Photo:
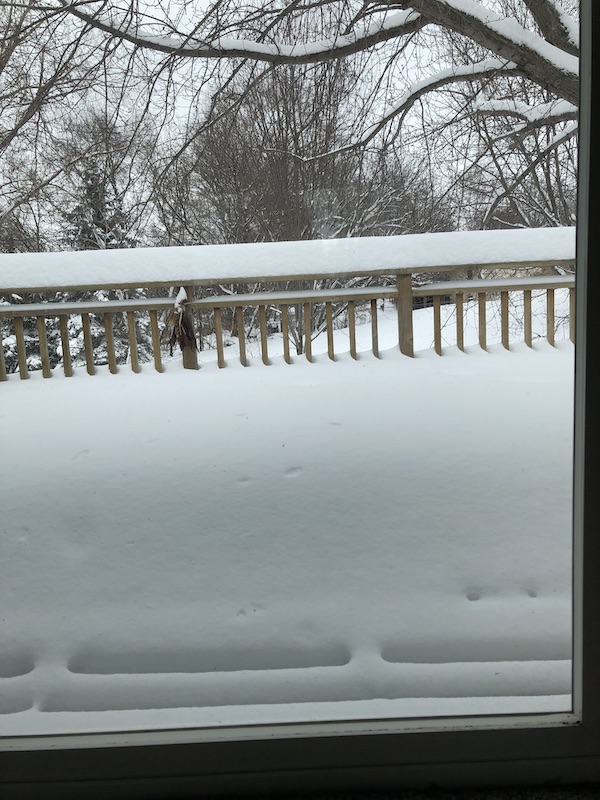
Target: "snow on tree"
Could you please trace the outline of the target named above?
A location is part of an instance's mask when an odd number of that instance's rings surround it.
[[[547,145],[548,153],[573,136],[578,100],[578,4],[570,0],[410,0],[400,0],[392,5],[341,0],[311,4],[223,0],[208,7],[194,0],[177,3],[154,3],[150,8],[125,0],[88,1],[54,0],[55,7],[102,32],[108,39],[132,46],[136,52],[157,53],[165,64],[233,60],[262,65],[262,73],[254,72],[254,84],[277,66],[313,64],[346,58],[370,51],[380,73],[364,96],[371,113],[361,117],[352,147],[365,146],[394,125],[404,122],[414,108],[459,84],[475,86],[467,112],[490,115],[513,121],[512,133],[519,141],[548,124],[563,126]],[[460,42],[465,62],[453,59],[456,42]],[[490,97],[489,86],[502,94]],[[533,87],[548,95],[543,101]],[[523,92],[532,99],[524,102]],[[382,113],[381,101],[388,105]]]
[[[453,229],[456,223],[448,203],[441,203],[426,174],[414,158],[404,163],[399,147],[386,150],[338,152],[348,135],[351,99],[362,79],[362,72],[345,61],[312,65],[284,66],[272,72],[258,86],[248,89],[243,70],[227,85],[227,95],[218,93],[214,109],[208,109],[204,118],[190,125],[190,148],[180,156],[170,181],[158,180],[155,197],[168,243],[285,241],[356,236],[390,235]],[[302,352],[305,320],[299,306],[290,318],[290,333],[298,352]],[[313,334],[326,328],[325,304],[315,304],[312,309]],[[335,288],[340,281],[325,280],[288,286],[294,289]],[[246,310],[247,333],[254,333],[258,327],[257,309]],[[305,159],[296,157],[295,152],[333,151],[327,158]],[[239,102],[235,115],[219,115],[219,111],[239,95]],[[216,292],[249,292],[252,286],[215,286]],[[237,336],[237,317],[225,311],[224,323]],[[194,134],[215,111],[218,118],[207,126],[201,137]],[[342,319],[347,304],[341,302],[336,310]],[[277,308],[271,321],[277,329],[279,318]]]
[[[66,215],[68,226],[64,237],[70,249],[80,250],[111,249],[136,246],[136,240],[129,232],[126,212],[123,206],[123,200],[114,181],[114,176],[103,174],[98,163],[87,158],[83,163],[81,178],[81,198]]]
[[[351,138],[339,147],[344,150],[386,146],[402,133],[405,148],[429,153],[432,170],[448,183],[471,173],[473,186],[484,184],[488,206],[470,218],[469,224],[491,225],[500,207],[507,225],[564,224],[571,217],[574,182],[572,163],[577,125],[578,83],[578,3],[574,0],[404,0],[392,4],[341,0],[317,3],[223,0],[208,6],[199,0],[139,2],[135,0],[33,0],[23,5],[0,0],[0,11],[7,17],[11,34],[7,39],[6,66],[0,76],[5,100],[2,117],[10,122],[0,144],[20,138],[51,102],[94,93],[94,80],[101,78],[100,102],[137,103],[146,121],[157,114],[171,139],[173,120],[212,107],[205,128],[238,109],[241,97],[228,95],[229,82],[246,70],[248,91],[252,91],[283,66],[303,66],[360,59],[363,80],[357,92]],[[18,83],[19,67],[26,53],[40,74],[41,94],[29,97],[34,80]],[[27,179],[32,187],[53,182],[49,164],[44,173]],[[305,149],[293,154],[302,159],[328,156],[327,152]],[[24,202],[30,194],[20,186],[12,205]],[[192,140],[184,140],[178,150],[181,154]],[[40,125],[31,140],[40,141]],[[35,48],[42,40],[44,57]],[[223,102],[210,102],[215,92]]]
[[[75,200],[73,206],[64,213],[66,224],[64,242],[68,250],[104,250],[136,247],[139,243],[133,230],[135,223],[134,215],[126,208],[128,183],[118,154],[127,146],[123,135],[98,116],[92,116],[88,121],[92,138],[98,137],[105,142],[105,149],[94,156],[86,156],[79,161],[76,169],[71,170]],[[125,363],[129,356],[128,322],[126,314],[114,314],[112,321],[116,360],[120,364]],[[108,364],[105,323],[101,315],[91,314],[90,328],[98,364]],[[65,294],[60,299],[100,300],[144,298],[144,290],[118,290],[87,293]],[[75,365],[85,363],[84,340],[81,319],[73,315],[68,322],[72,358]],[[149,360],[151,356],[149,320],[146,315],[137,315],[136,324],[141,361]]]

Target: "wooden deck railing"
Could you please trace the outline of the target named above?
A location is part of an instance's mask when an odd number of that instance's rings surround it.
[[[520,276],[468,279],[464,276],[418,286],[414,285],[412,270],[404,268],[392,274],[371,276],[378,284],[365,287],[303,290],[257,291],[245,294],[201,294],[203,289],[187,285],[181,311],[195,327],[194,315],[209,312],[212,320],[210,332],[216,346],[218,367],[226,367],[225,329],[222,310],[228,309],[228,320],[235,320],[240,363],[248,365],[245,327],[249,308],[256,312],[260,356],[264,364],[270,364],[268,313],[277,308],[283,342],[283,360],[288,363],[295,361],[290,346],[290,307],[294,308],[294,321],[301,314],[305,331],[312,331],[312,312],[317,305],[324,310],[324,332],[327,338],[327,355],[332,361],[337,357],[334,346],[335,304],[343,303],[347,321],[350,357],[358,359],[356,329],[358,307],[370,310],[372,354],[380,357],[377,306],[382,301],[392,300],[397,310],[399,350],[406,356],[413,356],[413,314],[418,298],[428,298],[433,308],[433,346],[438,355],[443,354],[441,308],[450,300],[455,306],[456,346],[464,351],[464,309],[467,301],[475,301],[478,308],[478,331],[480,348],[487,349],[486,301],[492,296],[499,297],[501,341],[505,348],[510,348],[509,313],[509,296],[517,293],[523,301],[523,342],[532,347],[532,292],[540,290],[546,293],[546,339],[553,345],[555,336],[555,312],[554,297],[556,289],[568,289],[570,298],[569,335],[574,340],[574,274],[526,275],[526,271],[540,266],[539,260],[509,265],[522,271]],[[57,367],[70,377],[74,370],[68,322],[76,315],[81,321],[86,372],[93,376],[98,365],[90,324],[91,315],[102,322],[104,330],[105,363],[112,374],[120,370],[115,348],[114,324],[116,317],[127,329],[128,367],[134,372],[141,372],[139,325],[144,318],[147,331],[144,348],[151,350],[150,361],[157,372],[163,371],[161,328],[165,314],[174,308],[174,296],[138,299],[0,304],[0,331],[5,342],[11,341],[17,356],[12,368],[24,380],[30,375],[31,337],[26,342],[25,323],[37,331],[37,361],[44,377],[49,378]],[[186,346],[183,351],[183,367],[198,369],[198,355],[194,347]],[[465,268],[443,266],[428,268],[427,272],[464,274]],[[312,335],[304,335],[303,358],[313,361]],[[10,375],[4,350],[0,347],[0,382]],[[498,263],[489,266],[478,264],[478,276],[498,271]],[[50,349],[49,331],[54,342],[60,342],[60,362]],[[62,286],[63,290],[80,290],[80,286]],[[561,267],[569,266],[569,260],[561,259]],[[310,274],[312,281],[320,276]]]
[[[333,303],[346,303],[350,356],[358,358],[356,338],[356,307],[363,304],[370,309],[372,350],[374,356],[379,357],[377,302],[388,299],[395,302],[398,315],[398,342],[401,353],[413,356],[413,297],[431,297],[433,306],[433,339],[435,352],[442,356],[442,331],[441,318],[442,298],[452,297],[456,310],[456,342],[459,349],[464,350],[464,306],[466,298],[477,298],[479,345],[485,350],[487,346],[486,301],[492,295],[500,295],[502,345],[509,348],[509,293],[522,293],[524,306],[523,341],[532,347],[532,323],[531,300],[534,289],[546,292],[546,334],[548,342],[554,345],[555,327],[554,293],[556,289],[568,288],[570,293],[570,337],[574,339],[574,317],[573,310],[574,276],[563,276],[440,282],[418,287],[409,285],[410,275],[399,275],[395,286],[385,286],[351,289],[274,292],[213,296],[194,299],[185,303],[184,313],[190,314],[191,309],[211,310],[213,317],[213,330],[219,367],[226,367],[222,309],[232,309],[237,321],[240,363],[248,365],[243,314],[245,309],[257,307],[261,358],[264,364],[269,364],[267,308],[279,307],[283,342],[283,359],[292,364],[289,329],[289,308],[302,308],[305,330],[310,330],[312,305],[319,303],[325,306],[327,352],[330,359],[335,360]],[[79,315],[82,322],[86,370],[92,376],[97,367],[90,325],[90,314],[101,315],[104,325],[108,366],[111,373],[118,373],[113,330],[114,315],[125,315],[127,322],[130,370],[141,371],[136,318],[146,313],[149,318],[154,369],[163,372],[160,324],[160,315],[174,307],[173,298],[156,299],[0,305],[0,320],[9,321],[16,339],[19,375],[23,380],[29,377],[28,354],[25,340],[24,319],[30,318],[36,321],[40,362],[44,377],[51,377],[52,373],[47,331],[50,324],[58,327],[62,350],[62,369],[67,377],[74,374],[67,325],[70,316]],[[185,367],[198,368],[197,353],[184,351]],[[313,361],[311,336],[304,336],[304,358]],[[0,381],[8,377],[4,356],[0,353]]]

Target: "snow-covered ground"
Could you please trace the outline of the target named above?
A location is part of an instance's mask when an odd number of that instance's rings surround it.
[[[394,314],[380,317],[381,360],[364,351],[357,362],[342,353],[334,365],[322,354],[310,365],[300,357],[290,366],[277,357],[277,338],[270,340],[273,365],[231,363],[221,371],[205,350],[199,372],[183,371],[175,358],[160,376],[147,364],[139,376],[122,369],[113,377],[102,367],[95,376],[12,378],[0,388],[2,503],[0,519],[0,734],[15,734],[332,719],[551,710],[570,708],[572,345],[562,340],[555,349],[538,339],[534,347],[446,349],[443,357],[422,349],[413,360],[397,353]],[[417,349],[431,346],[430,310],[414,314]],[[359,349],[369,348],[370,327],[359,329]]]

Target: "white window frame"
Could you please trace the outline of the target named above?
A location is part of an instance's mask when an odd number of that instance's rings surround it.
[[[593,250],[595,220],[590,212],[599,194],[600,172],[593,142],[600,142],[599,110],[591,104],[592,86],[600,87],[597,75],[600,58],[600,2],[581,0],[581,81],[578,227],[577,236],[577,284],[574,500],[574,669],[572,714],[563,714],[424,720],[394,725],[390,722],[332,723],[216,731],[165,731],[22,739],[0,753],[0,795],[3,799],[54,798],[178,798],[212,794],[246,794],[270,792],[385,790],[413,787],[499,786],[556,783],[571,784],[600,783],[600,551],[599,488],[594,479],[595,454],[593,447],[596,416],[600,407],[597,373],[593,369],[593,354],[587,343],[598,342],[598,314],[591,309],[591,298],[599,296],[598,252]]]

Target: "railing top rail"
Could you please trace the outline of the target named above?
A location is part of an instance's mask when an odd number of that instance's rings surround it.
[[[221,283],[261,283],[419,272],[443,272],[464,269],[483,269],[573,265],[575,257],[575,227],[436,233],[310,241],[129,249],[47,253],[0,254],[0,294],[40,292],[191,285],[213,285]]]
[[[398,297],[397,287],[374,286],[368,287],[309,290],[301,290],[215,295],[195,299],[188,304],[195,308],[226,308],[234,306],[289,305],[300,303],[313,303],[357,300],[356,301]],[[0,318],[28,317],[33,316],[54,317],[62,315],[89,313],[115,313],[131,311],[167,310],[173,307],[174,298],[152,298],[99,301],[79,301],[13,304],[0,305]],[[412,293],[416,296],[445,295],[460,292],[471,294],[482,292],[517,291],[527,289],[569,288],[575,285],[575,275],[561,276],[540,276],[439,282],[412,288]]]
[[[514,291],[532,289],[568,288],[575,285],[575,275],[560,276],[553,276],[517,277],[492,279],[484,279],[438,282],[424,285],[413,288],[413,294],[419,296],[452,294],[458,292],[474,293],[485,292]]]
[[[96,300],[92,301],[77,301],[37,303],[0,304],[0,318],[4,318],[36,316],[54,317],[65,315],[88,313],[111,313],[133,311],[166,310],[173,307],[175,298],[153,298],[151,299],[132,299],[105,301]]]
[[[292,305],[300,303],[312,303],[391,298],[396,297],[398,293],[395,286],[376,286],[366,287],[306,290],[288,290],[260,292],[245,294],[230,294],[194,299],[189,305],[193,307],[229,307],[233,305],[251,306],[270,305]]]

